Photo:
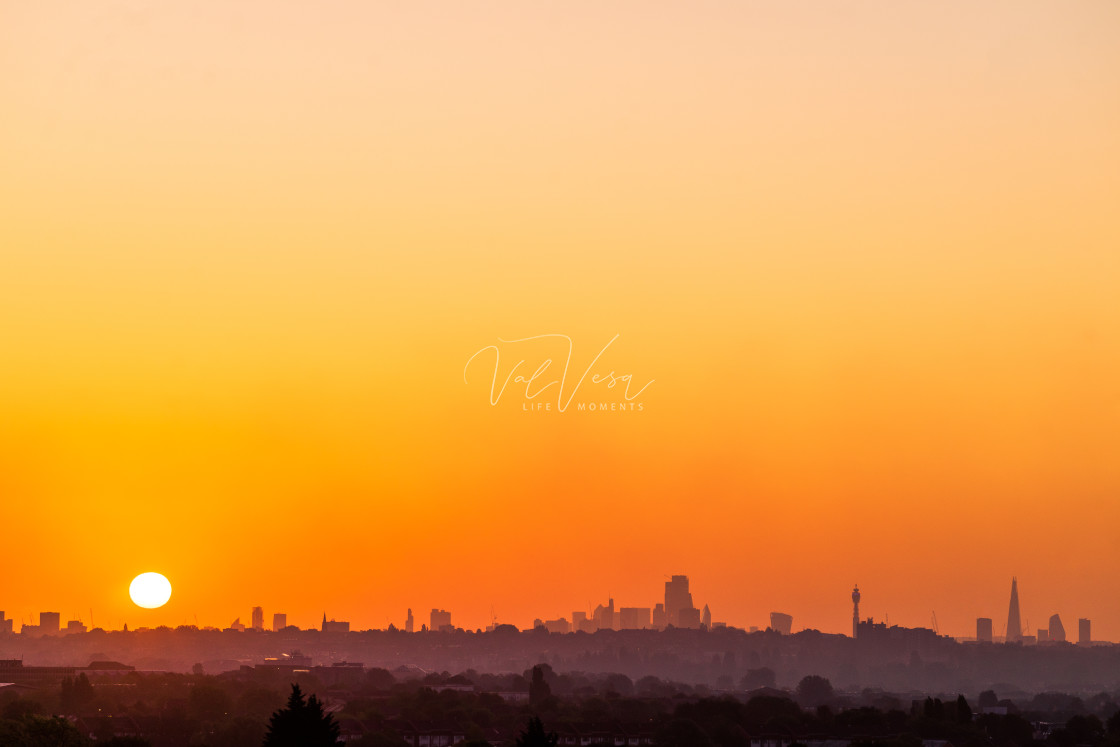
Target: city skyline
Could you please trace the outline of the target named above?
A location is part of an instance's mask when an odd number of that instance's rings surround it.
[[[605,600],[609,605],[600,604],[554,617],[538,615],[528,624],[502,619],[493,612],[485,625],[451,623],[453,610],[432,607],[430,622],[413,623],[413,607],[408,607],[403,615],[380,626],[354,624],[348,615],[322,611],[318,625],[299,625],[302,614],[294,616],[286,609],[267,609],[262,605],[250,605],[250,625],[241,624],[241,613],[228,624],[189,622],[141,622],[143,628],[193,626],[205,629],[274,631],[290,625],[296,628],[344,631],[399,629],[403,631],[428,629],[455,628],[469,630],[491,630],[495,625],[510,624],[521,630],[544,626],[553,632],[578,632],[581,619],[590,633],[597,629],[663,629],[667,627],[701,627],[702,614],[707,615],[706,628],[726,626],[752,632],[773,627],[774,615],[792,620],[792,632],[815,630],[855,637],[859,625],[874,622],[898,625],[909,628],[930,628],[943,635],[962,640],[1041,643],[1067,639],[1060,611],[1042,616],[1049,627],[1037,629],[1037,636],[1020,621],[1018,635],[1008,635],[1020,613],[1017,576],[1011,578],[1010,612],[1001,633],[990,617],[975,616],[968,633],[940,629],[935,609],[924,623],[907,624],[896,619],[892,624],[888,612],[881,617],[859,614],[863,596],[857,585],[850,594],[852,618],[846,631],[798,625],[798,615],[788,610],[770,610],[765,621],[737,624],[714,618],[709,611],[709,605],[695,606],[688,575],[672,575],[665,583],[665,597],[644,607],[620,604],[612,595]],[[66,624],[72,625],[71,632],[83,632],[92,627],[82,616],[68,618],[60,613],[52,611],[36,613],[51,616],[49,624],[55,631],[67,632]],[[1071,614],[1067,619],[1079,621],[1074,642],[1088,642],[1093,619]],[[12,631],[17,618],[5,617],[7,610],[0,610],[0,634]],[[29,631],[37,634],[41,622],[35,622],[29,612],[19,620]],[[696,614],[685,622],[671,612],[675,603],[678,610],[688,607]],[[629,610],[631,621],[644,620],[643,624],[627,623],[622,610]],[[1090,639],[1095,643],[1111,642],[1098,636]],[[272,615],[272,626],[264,623],[268,615]],[[608,609],[612,617],[602,616]],[[983,626],[987,637],[979,633]],[[1053,633],[1060,629],[1060,638]],[[556,627],[562,621],[566,627]]]

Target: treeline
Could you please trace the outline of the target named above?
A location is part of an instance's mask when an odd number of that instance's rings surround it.
[[[765,687],[743,695],[723,695],[701,688],[647,677],[634,681],[622,674],[560,673],[543,664],[521,674],[433,673],[421,677],[396,675],[383,669],[368,669],[357,682],[327,687],[305,672],[293,676],[255,669],[220,676],[134,673],[114,679],[66,678],[58,688],[0,690],[0,746],[9,747],[242,747],[265,744],[270,725],[292,705],[292,680],[324,706],[324,716],[350,746],[404,747],[409,730],[449,726],[471,746],[551,743],[550,736],[601,734],[649,736],[658,747],[749,747],[751,736],[779,736],[798,742],[827,738],[877,745],[920,745],[923,740],[946,740],[956,747],[1044,746],[1049,747],[1120,747],[1120,694],[1105,692],[1086,699],[1050,692],[1019,701],[1001,699],[990,690],[971,700],[959,694],[915,698],[876,690],[839,695],[825,677],[806,676],[792,692]],[[538,733],[529,729],[530,718],[540,718]]]

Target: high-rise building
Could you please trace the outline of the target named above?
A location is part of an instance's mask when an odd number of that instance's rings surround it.
[[[0,634],[9,633],[13,633],[14,625],[14,620],[6,618],[4,611],[0,611]]]
[[[435,631],[454,629],[451,622],[451,613],[445,610],[433,608],[430,614],[430,630]]]
[[[57,635],[60,631],[60,613],[56,612],[40,612],[39,633],[42,635]]]
[[[651,625],[654,629],[663,630],[667,625],[667,617],[664,604],[660,603],[657,603],[652,611],[651,620]]]
[[[415,623],[413,613],[411,609],[412,608],[408,608],[407,613],[405,624],[405,631],[409,633],[414,632],[414,627]]]
[[[976,640],[980,642],[992,642],[993,638],[993,622],[991,618],[977,618],[976,623]]]
[[[251,620],[251,628],[256,631],[263,631],[264,627],[264,615],[263,608],[259,606],[252,607]]]
[[[1091,643],[1091,623],[1090,619],[1084,618],[1079,618],[1079,627],[1078,644],[1087,645]],[[3,616],[0,612],[0,619],[1,621]]]
[[[651,627],[651,612],[650,608],[643,608],[623,607],[618,611],[619,623],[619,629],[626,630],[645,629]]]
[[[1046,643],[1049,639],[1049,633],[1048,629],[1037,629],[1035,639],[1036,643]]]
[[[1066,642],[1066,633],[1059,614],[1054,614],[1049,618],[1048,641]]]
[[[771,612],[770,616],[771,622],[771,629],[784,635],[789,635],[791,632],[793,619],[790,615],[778,612]]]
[[[853,604],[852,638],[854,639],[858,637],[859,619],[859,604],[861,597],[857,584],[854,588],[851,596]]]
[[[1009,643],[1018,642],[1022,640],[1022,625],[1021,621],[1019,599],[1017,585],[1017,578],[1013,576],[1012,583],[1007,628],[1005,637],[1005,641]]]
[[[592,632],[593,628],[589,620],[586,612],[578,611],[573,611],[572,616],[572,624],[573,630],[577,632],[581,631],[588,632]]]
[[[607,606],[598,605],[593,612],[592,619],[595,629],[615,629],[618,627],[613,598],[609,598]]]
[[[87,632],[87,627],[79,620],[72,620],[67,622],[65,630],[67,634],[83,633]]]
[[[705,603],[701,616],[701,626],[706,629],[711,630],[712,626],[712,618],[709,606]]]
[[[549,633],[564,634],[571,632],[571,624],[564,618],[558,618],[560,619],[552,620],[542,621],[540,626],[546,629]]]
[[[692,629],[699,629],[701,626],[701,611],[694,607],[690,608],[683,608],[678,613],[678,627]]]
[[[679,617],[681,610],[689,610],[694,609],[692,596],[689,590],[689,578],[684,575],[673,575],[671,580],[665,583],[665,609],[668,625],[682,627]]]
[[[286,627],[287,627],[286,613],[275,613],[273,616],[273,623],[272,627],[273,631],[279,631]]]

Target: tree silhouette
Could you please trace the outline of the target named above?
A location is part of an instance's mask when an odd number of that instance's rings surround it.
[[[551,688],[545,680],[543,668],[535,665],[532,669],[531,680],[529,688],[529,698],[531,707],[535,709],[539,709],[547,698],[551,695]]]
[[[555,747],[558,742],[558,735],[555,733],[549,733],[545,731],[542,721],[537,717],[532,717],[529,722],[525,731],[516,738],[516,747]]]
[[[263,743],[263,747],[336,747],[339,743],[340,728],[331,715],[324,713],[321,703],[314,694],[306,699],[297,684],[293,684],[291,694],[285,707],[272,714],[269,723],[269,728]]]
[[[972,711],[962,693],[958,697],[956,707],[956,715],[958,723],[966,724],[972,722]]]
[[[801,680],[797,686],[796,691],[797,700],[804,705],[813,706],[822,705],[833,698],[834,692],[830,680],[817,675],[808,675]]]

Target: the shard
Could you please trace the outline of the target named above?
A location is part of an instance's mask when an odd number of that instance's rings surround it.
[[[1012,582],[1008,619],[1005,642],[1017,642],[1021,641],[1022,635],[1022,626],[1021,622],[1019,600],[1017,586],[1017,578],[1013,577]]]

